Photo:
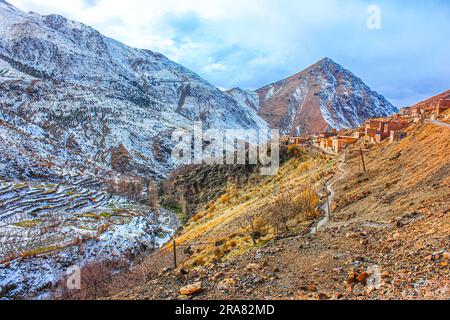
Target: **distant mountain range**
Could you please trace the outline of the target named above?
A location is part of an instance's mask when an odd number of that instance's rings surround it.
[[[175,128],[192,128],[194,121],[203,121],[205,128],[226,129],[268,129],[266,122],[260,118],[255,110],[238,102],[189,70],[152,51],[131,48],[105,36],[89,27],[58,15],[41,16],[35,13],[24,13],[6,2],[0,1],[0,176],[11,177],[31,177],[62,176],[67,167],[81,167],[88,171],[110,169],[114,154],[128,154],[132,161],[124,168],[116,168],[139,174],[163,176],[173,167],[170,159],[171,133]]]
[[[368,117],[388,115],[397,111],[386,99],[371,90],[358,78],[329,59],[325,59],[296,75],[253,92],[239,89],[223,92],[184,67],[155,52],[132,48],[112,39],[81,23],[56,15],[43,16],[33,12],[25,13],[4,1],[0,1],[0,177],[11,179],[46,178],[63,178],[71,170],[95,173],[112,170],[141,175],[163,177],[174,167],[170,155],[172,144],[170,137],[175,128],[192,128],[193,122],[201,120],[206,128],[225,129],[258,129],[279,128],[285,133],[300,134],[319,131],[328,127],[345,128],[357,126]],[[116,156],[128,161],[117,161]]]

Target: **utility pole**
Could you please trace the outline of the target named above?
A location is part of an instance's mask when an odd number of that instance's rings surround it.
[[[327,186],[325,186],[326,196],[327,201],[328,215],[330,221],[331,219],[331,211],[329,199],[329,192]]]
[[[173,243],[173,253],[174,265],[174,269],[177,269],[177,259],[176,246],[176,242],[174,238]]]
[[[358,157],[358,163],[359,173],[361,173],[361,159],[362,158]]]
[[[366,173],[365,161],[364,160],[363,150],[360,148],[360,154],[362,162],[364,173]]]

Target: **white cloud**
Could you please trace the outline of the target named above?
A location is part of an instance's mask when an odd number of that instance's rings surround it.
[[[413,2],[376,1],[382,11],[382,30],[372,32],[366,28],[367,8],[372,2],[364,0],[327,0],[305,1],[277,0],[145,0],[8,0],[23,10],[31,10],[44,14],[57,13],[92,26],[104,34],[132,46],[158,51],[197,72],[215,85],[223,87],[243,86],[249,88],[255,88],[288,76],[324,57],[328,56],[352,70],[374,89],[402,104],[412,99],[407,95],[419,87],[412,79],[428,75],[429,83],[424,85],[423,91],[428,92],[447,89],[444,83],[450,83],[450,72],[447,61],[450,53],[450,44],[442,40],[450,33],[450,23],[447,16],[450,5],[441,1]]]
[[[222,63],[213,63],[206,65],[203,69],[203,71],[206,73],[223,72],[227,72],[230,68],[224,64]]]

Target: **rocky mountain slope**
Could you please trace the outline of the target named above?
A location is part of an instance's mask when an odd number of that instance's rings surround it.
[[[301,72],[288,78],[264,87],[256,91],[259,97],[258,113],[274,128],[281,128],[286,134],[300,135],[306,133],[317,132],[328,127],[338,129],[359,127],[365,119],[372,117],[378,117],[390,115],[398,111],[395,107],[379,94],[371,90],[363,81],[341,66],[330,59],[325,58]]]
[[[229,199],[230,203],[217,201],[207,210],[196,215],[176,237],[181,251],[184,244],[190,245],[184,252],[182,265],[176,270],[164,269],[148,273],[145,282],[137,281],[130,288],[112,287],[108,297],[115,299],[345,299],[365,300],[388,299],[400,300],[429,299],[448,299],[450,293],[449,254],[450,163],[448,154],[450,131],[447,127],[430,123],[423,125],[412,125],[407,129],[408,137],[402,141],[369,146],[365,155],[366,173],[362,172],[359,153],[349,153],[346,158],[333,159],[328,156],[311,154],[305,157],[291,160],[282,167],[277,180],[279,193],[283,194],[295,188],[303,188],[305,181],[317,181],[318,187],[334,173],[338,176],[333,186],[335,195],[331,204],[332,211],[331,220],[316,233],[304,232],[304,223],[300,228],[292,226],[291,231],[277,236],[265,232],[255,245],[249,237],[248,216],[256,206],[261,213],[274,198],[272,180],[243,186]],[[192,288],[197,293],[187,296],[180,296],[181,288]],[[279,206],[277,210],[278,217],[282,217],[288,206]],[[167,255],[173,254],[168,246]],[[171,266],[169,258],[165,266]]]
[[[420,107],[424,108],[429,107],[435,107],[440,100],[445,99],[450,99],[450,90],[448,90],[444,92],[425,100],[418,103],[413,106],[414,107]]]
[[[218,129],[237,128],[267,129],[267,125],[257,114],[254,109],[237,101],[208,83],[189,70],[154,52],[131,48],[105,36],[90,27],[57,15],[42,16],[36,13],[25,13],[2,0],[0,6],[0,175],[6,178],[35,178],[64,176],[66,167],[92,171],[110,169],[114,150],[125,150],[130,156],[130,162],[116,170],[159,176],[165,175],[173,165],[170,158],[170,136],[174,128],[191,128],[194,121],[203,121],[205,127]]]

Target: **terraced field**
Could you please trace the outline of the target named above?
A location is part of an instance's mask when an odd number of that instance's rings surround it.
[[[97,208],[108,204],[109,198],[106,192],[99,190],[100,183],[91,178],[83,178],[78,180],[71,186],[47,184],[33,184],[6,182],[0,181],[0,221],[4,224],[9,224],[29,218],[38,218],[39,216],[54,212],[62,211],[68,213],[72,213],[91,208]]]
[[[22,182],[0,181],[0,296],[15,297],[25,292],[41,291],[56,281],[68,266],[75,265],[81,266],[91,261],[100,259],[111,260],[148,251],[163,244],[172,234],[177,225],[175,215],[167,210],[161,210],[157,215],[144,205],[131,202],[127,199],[109,195],[98,180],[91,177],[76,177],[71,184],[57,184],[34,182]],[[48,277],[49,272],[53,275]]]

